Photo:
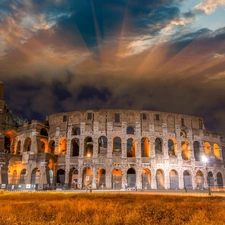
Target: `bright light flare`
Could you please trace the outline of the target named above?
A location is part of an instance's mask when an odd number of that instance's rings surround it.
[[[208,158],[204,155],[202,156],[202,160],[204,163],[208,162]]]

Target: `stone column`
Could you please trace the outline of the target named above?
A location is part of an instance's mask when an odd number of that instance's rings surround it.
[[[184,171],[180,170],[178,176],[179,181],[178,179],[179,185],[179,189],[184,189],[184,185],[183,172]]]
[[[82,136],[79,140],[79,155],[82,159],[84,155],[84,139]]]
[[[141,140],[139,137],[136,141],[136,159],[141,159]]]
[[[151,170],[151,189],[157,189],[156,180],[156,172],[155,168]]]
[[[112,169],[110,168],[108,169],[106,169],[106,188],[110,189],[114,188],[112,186]]]
[[[0,184],[2,184],[2,165],[0,165]]]
[[[78,188],[81,189],[83,188],[83,166],[80,166],[78,172]]]
[[[153,158],[155,157],[155,137],[154,136],[150,136],[150,157]]]
[[[97,138],[93,138],[93,142],[94,140],[93,145],[93,158],[97,158],[98,156],[98,139]]]
[[[124,138],[122,138],[121,147],[122,147],[121,152],[122,152],[122,156],[123,160],[125,158],[127,158],[127,140],[124,140]]]
[[[135,168],[137,168],[136,173],[136,183],[137,189],[142,189],[142,169],[140,165],[139,165]]]
[[[92,188],[95,189],[96,189],[97,185],[96,184],[97,177],[97,173],[95,165],[93,165],[92,168]]]
[[[112,158],[113,144],[113,140],[110,136],[107,140],[107,158]]]

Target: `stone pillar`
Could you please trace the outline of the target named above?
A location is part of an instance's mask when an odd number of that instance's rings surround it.
[[[178,175],[178,177],[179,181],[178,179],[179,185],[179,189],[184,189],[184,185],[183,172],[181,169]]]
[[[141,138],[138,138],[136,141],[136,159],[141,159]]]
[[[83,188],[83,166],[81,166],[80,168],[79,166],[78,175],[78,188],[81,189]]]
[[[155,168],[151,170],[151,189],[157,189],[156,180],[156,172]]]
[[[110,168],[108,169],[106,169],[106,188],[110,189],[113,188],[112,185],[112,169]]]
[[[107,140],[107,158],[112,158],[113,144],[113,140],[110,136]]]
[[[155,158],[155,138],[156,137],[152,136],[150,138],[150,156],[151,158]]]
[[[121,152],[122,150],[122,156],[123,160],[125,158],[127,158],[127,140],[124,140],[124,138],[122,138],[121,147],[122,147]]]
[[[84,139],[82,136],[79,140],[79,148],[80,146],[79,151],[79,155],[82,159],[84,155]]]
[[[95,138],[94,138],[93,142],[94,140],[93,145],[93,158],[97,158],[98,156],[98,140],[99,139]]]
[[[142,189],[142,169],[140,165],[138,165],[136,171],[136,183],[137,189]]]
[[[0,165],[0,184],[2,184],[2,165]]]
[[[95,189],[96,189],[97,185],[96,186],[97,181],[96,183],[97,179],[97,173],[95,165],[92,167],[92,188]]]

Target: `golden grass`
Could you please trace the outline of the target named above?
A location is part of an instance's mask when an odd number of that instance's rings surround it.
[[[40,193],[18,193],[0,192],[0,225],[12,225],[16,224],[23,225],[27,224],[36,225],[44,224],[47,225],[66,225],[73,224],[82,225],[86,224],[95,225],[145,225],[153,225],[157,224],[164,225],[180,225],[184,224],[191,225],[225,225],[225,198],[219,197],[162,196],[155,195],[121,194],[97,193],[56,193],[52,192]]]

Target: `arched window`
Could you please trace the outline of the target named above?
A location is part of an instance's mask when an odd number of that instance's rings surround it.
[[[53,155],[55,151],[55,141],[53,140],[52,139],[49,143],[49,144],[50,151]]]
[[[171,156],[175,156],[177,152],[177,144],[175,143],[175,139],[173,140],[174,139],[169,139],[168,142],[168,155]]]
[[[196,161],[200,161],[201,160],[200,157],[200,143],[197,141],[196,140],[193,144],[194,150],[194,156]]]
[[[92,137],[89,136],[85,138],[84,143],[84,156],[88,157],[92,157],[93,153],[93,141]]]
[[[115,137],[113,140],[113,152],[121,152],[121,138],[119,137]]]
[[[220,148],[218,144],[214,144],[213,147],[214,154],[217,159],[220,159],[221,155],[220,150]]]
[[[46,129],[44,128],[43,127],[40,131],[40,135],[42,136],[46,136],[47,138],[48,134],[48,133]]]
[[[156,177],[157,189],[164,189],[164,174],[163,170],[159,169],[156,171]]]
[[[150,157],[150,142],[148,138],[147,137],[143,137],[141,140],[141,151],[142,157]]]
[[[61,138],[59,142],[59,145],[58,154],[66,154],[67,148],[67,142],[66,138]]]
[[[129,134],[134,134],[134,128],[132,126],[128,126],[127,129],[126,133]]]
[[[31,138],[27,137],[29,138],[26,138],[24,145],[24,152],[28,152],[31,151]]]
[[[190,146],[188,141],[186,140],[184,141],[182,141],[181,144],[182,158],[184,160],[189,160],[190,158]]]
[[[98,154],[106,154],[107,152],[107,146],[108,142],[107,144],[107,138],[105,136],[101,136],[100,138],[99,136],[98,143]]]
[[[211,152],[211,145],[207,142],[205,142],[204,145],[204,151],[206,155],[209,155]]]
[[[127,157],[135,157],[136,155],[136,146],[134,141],[133,138],[129,138],[127,141]]]
[[[158,154],[162,154],[163,153],[162,150],[162,140],[160,138],[156,138],[155,141],[155,153]]]
[[[73,157],[78,156],[79,156],[79,139],[75,138],[76,139],[72,139],[71,144],[71,156],[75,156]]]

